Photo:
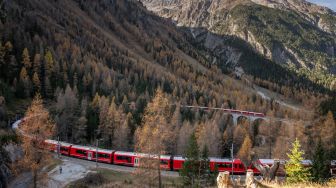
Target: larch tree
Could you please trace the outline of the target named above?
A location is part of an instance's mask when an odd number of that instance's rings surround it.
[[[41,87],[40,83],[41,85],[40,80],[38,74],[35,72],[34,71],[32,82],[33,80],[34,92],[40,92],[40,88]]]
[[[285,166],[286,173],[287,177],[286,181],[289,183],[302,183],[307,182],[311,179],[310,178],[309,168],[304,167],[302,163],[303,159],[304,151],[301,150],[301,145],[298,139],[297,138],[293,144],[292,143],[292,148],[288,154],[287,155],[289,159]]]
[[[185,121],[180,129],[178,133],[177,144],[177,154],[181,155],[185,153],[187,148],[189,139],[192,134],[194,130],[195,129],[191,126],[190,122],[186,121]]]
[[[33,67],[32,65],[33,69],[33,72],[35,72],[39,74],[41,70],[41,55],[39,54],[35,54],[33,61]]]
[[[242,161],[245,167],[246,169],[251,162],[252,160],[251,152],[252,150],[252,141],[249,135],[246,135],[246,136],[241,147],[240,147],[239,151],[237,155],[240,160]]]
[[[169,153],[174,154],[177,152],[177,142],[180,129],[181,129],[182,123],[181,109],[180,104],[177,104],[170,123],[173,127],[171,128],[175,131],[174,132],[172,139],[173,143],[172,143],[170,148],[169,149]]]
[[[334,141],[336,137],[336,125],[332,112],[329,111],[324,122],[321,127],[320,134],[321,140],[323,144],[324,145],[325,145],[327,150],[329,151],[332,149],[334,142]]]
[[[143,119],[143,123],[142,127],[138,128],[135,135],[136,144],[135,145],[135,151],[145,153],[152,155],[140,159],[140,166],[138,174],[141,174],[142,179],[144,184],[155,185],[162,188],[161,171],[161,155],[166,154],[168,148],[167,143],[169,143],[173,133],[173,131],[169,125],[170,109],[170,104],[168,99],[165,95],[161,89],[157,89],[153,100],[146,107]]]
[[[48,112],[43,106],[43,102],[39,94],[37,94],[33,101],[31,105],[28,109],[25,115],[25,119],[20,125],[20,130],[24,133],[19,135],[22,142],[22,146],[24,153],[22,160],[20,160],[16,166],[16,170],[22,170],[19,168],[26,168],[30,170],[33,174],[33,179],[34,187],[37,187],[37,181],[47,174],[41,169],[46,166],[50,164],[51,157],[51,153],[44,149],[44,140],[51,138],[54,132],[55,125],[51,120]]]
[[[22,55],[22,63],[24,67],[25,67],[28,72],[32,66],[32,64],[30,60],[29,52],[27,48],[24,48]]]
[[[47,50],[44,57],[45,64],[46,74],[47,77],[50,77],[53,71],[54,67],[54,62],[52,54],[50,50]]]
[[[78,111],[79,104],[78,106],[78,99],[76,91],[72,89],[71,88],[68,84],[65,91],[60,93],[57,97],[57,102],[56,107],[58,115],[57,123],[58,127],[58,135],[61,136],[61,139],[70,140],[74,141],[73,138],[74,134],[73,133],[76,126],[75,126],[77,118],[80,115],[75,113]]]
[[[131,119],[126,118],[126,115],[124,114],[120,115],[122,116],[119,123],[117,124],[113,133],[113,148],[118,150],[127,151],[129,148],[129,139],[130,134],[129,121]]]
[[[20,74],[20,84],[22,85],[24,92],[25,97],[29,97],[30,95],[30,80],[29,76],[25,67],[22,67]]]
[[[82,99],[80,107],[80,115],[78,120],[74,122],[77,123],[73,126],[75,126],[74,133],[74,138],[75,142],[80,143],[85,143],[87,138],[87,121],[88,121],[86,117],[87,112],[87,108],[88,104],[86,103],[88,103],[86,98]]]
[[[199,134],[198,138],[198,142],[200,147],[203,148],[206,146],[207,146],[209,154],[212,156],[218,156],[220,155],[219,151],[220,147],[222,144],[222,138],[221,133],[217,124],[215,121],[210,121],[212,122],[202,124],[203,128]]]

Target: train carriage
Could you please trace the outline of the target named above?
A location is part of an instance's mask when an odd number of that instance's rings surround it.
[[[246,170],[244,165],[241,161],[240,159],[235,159],[232,161],[231,159],[227,158],[209,158],[210,162],[210,170],[213,171],[214,171],[216,167],[219,172],[230,171],[228,172],[232,173],[232,169],[234,174],[244,174]]]
[[[98,156],[98,160],[96,158],[97,154],[97,148],[85,146],[73,145],[70,150],[70,156],[78,158],[80,158],[95,161],[97,160],[97,161],[107,163],[113,163],[113,156],[115,151],[114,150],[110,150],[102,149],[98,148]]]
[[[53,140],[45,140],[46,148],[47,146],[48,150],[55,152],[55,153],[60,152],[60,154],[68,156],[70,155],[70,150],[72,146],[72,144],[64,142],[61,142]]]
[[[114,153],[113,160],[113,164],[127,166],[132,166],[130,167],[138,166],[139,164],[139,160],[140,156],[133,152],[127,152],[117,151]]]

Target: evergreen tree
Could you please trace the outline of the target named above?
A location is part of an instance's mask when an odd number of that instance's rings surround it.
[[[290,183],[295,183],[308,182],[310,178],[310,176],[309,169],[303,166],[302,163],[303,159],[304,151],[301,150],[301,146],[299,140],[296,138],[295,142],[292,144],[292,148],[288,154],[286,155],[289,157],[289,161],[287,162],[285,166],[287,177],[287,182]]]
[[[217,174],[213,173],[211,173],[210,164],[209,154],[209,150],[207,146],[208,145],[205,145],[202,150],[201,154],[200,169],[201,186],[204,187],[211,186],[215,184],[215,179]]]
[[[330,171],[329,173],[330,166],[330,162],[327,157],[327,153],[326,153],[324,148],[323,148],[321,140],[319,140],[318,144],[315,151],[312,162],[312,166],[311,170],[312,180],[315,182],[317,182],[321,183],[327,180],[330,176]]]
[[[198,186],[199,180],[200,179],[199,175],[200,159],[200,153],[195,133],[194,133],[190,136],[188,146],[185,155],[186,159],[180,172],[180,175],[182,178],[184,185],[195,187]]]

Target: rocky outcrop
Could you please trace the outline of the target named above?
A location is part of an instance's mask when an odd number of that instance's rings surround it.
[[[10,168],[10,164],[16,161],[20,158],[21,158],[23,154],[22,150],[18,145],[12,144],[11,143],[4,146],[0,147],[0,188],[4,188],[8,186],[7,185],[13,174],[12,173]]]
[[[301,27],[301,29],[314,27],[313,35],[322,30],[330,34],[329,38],[333,36],[336,31],[332,25],[334,22],[329,20],[336,19],[336,14],[330,9],[310,3],[304,0],[212,0],[142,0],[145,6],[150,10],[163,17],[170,18],[176,21],[177,25],[192,28],[192,30],[202,29],[207,31],[207,35],[193,35],[198,41],[200,36],[204,42],[204,46],[216,52],[217,57],[213,59],[213,63],[219,61],[226,64],[236,65],[240,58],[241,53],[226,45],[223,45],[226,36],[234,36],[242,39],[252,46],[255,51],[268,59],[280,64],[292,67],[302,68],[310,70],[316,66],[312,65],[317,61],[317,58],[311,59],[307,59],[301,54],[305,53],[313,54],[324,53],[331,58],[335,57],[335,48],[336,40],[330,41],[330,45],[323,42],[324,48],[320,45],[309,47],[308,52],[289,45],[277,39],[271,38],[268,43],[261,41],[256,31],[248,30],[247,25],[241,24],[242,20],[237,19],[231,15],[231,10],[239,5],[246,5],[251,6],[255,5],[268,7],[274,9],[279,9],[283,11],[295,12],[295,15],[300,17],[298,23],[306,22],[299,26],[282,24],[282,27],[288,29],[298,29],[294,27]],[[311,44],[305,42],[303,37],[302,43],[306,46]],[[311,51],[318,48],[320,49],[316,53]],[[216,36],[215,35],[223,36],[223,38]],[[266,28],[267,23],[263,23]],[[280,16],[279,21],[282,21]],[[249,23],[250,19],[245,24]],[[233,55],[228,54],[233,52]],[[330,70],[330,67],[325,68]],[[261,30],[265,28],[258,28]]]
[[[9,159],[7,155],[7,154],[4,149],[0,148],[0,188],[4,188],[7,187],[8,182],[12,174],[9,167]]]

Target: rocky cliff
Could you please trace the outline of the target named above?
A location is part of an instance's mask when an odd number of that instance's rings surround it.
[[[231,46],[226,43],[227,36],[232,36],[240,38],[252,46],[255,51],[270,60],[297,72],[299,74],[304,75],[314,82],[324,84],[327,88],[336,78],[336,60],[335,56],[336,52],[336,17],[334,12],[328,8],[319,6],[302,0],[280,0],[276,1],[272,0],[142,0],[148,9],[163,17],[170,18],[176,22],[178,26],[192,28],[193,36],[199,40],[203,39],[205,46],[211,46],[212,50],[221,43],[221,50],[217,50],[220,54],[217,56],[223,56],[223,51],[225,51],[226,60],[224,63],[228,62]],[[234,58],[233,65],[239,65],[239,60],[236,48],[233,55],[237,58]],[[208,36],[218,35],[216,40],[208,40]],[[200,28],[203,32],[194,32]],[[208,32],[205,36],[204,32]]]

